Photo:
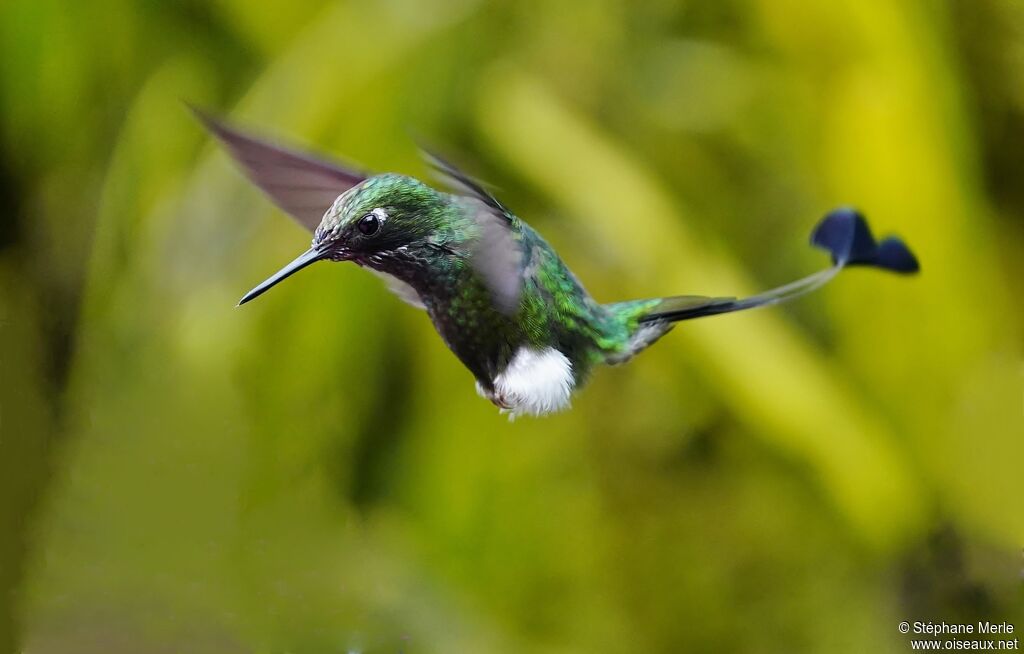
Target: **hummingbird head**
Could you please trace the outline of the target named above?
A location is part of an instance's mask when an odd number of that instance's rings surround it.
[[[427,242],[443,225],[447,196],[411,177],[388,173],[371,177],[340,195],[326,212],[315,232],[311,248],[245,295],[238,304],[244,304],[299,270],[321,260],[352,261],[376,268],[398,251]]]

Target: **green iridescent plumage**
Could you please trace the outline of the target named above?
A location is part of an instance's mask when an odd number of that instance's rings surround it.
[[[315,234],[310,249],[244,297],[239,304],[247,302],[300,269],[320,260],[351,261],[384,276],[393,290],[407,302],[425,309],[443,340],[476,378],[479,393],[510,413],[540,415],[567,407],[571,395],[596,364],[621,364],[662,337],[677,321],[781,302],[819,287],[848,265],[868,265],[899,272],[916,272],[917,262],[901,240],[890,238],[876,244],[862,216],[845,208],[827,215],[812,235],[812,243],[832,253],[832,267],[782,287],[745,299],[680,296],[604,304],[595,301],[547,242],[472,179],[436,156],[427,157],[454,193],[437,190],[412,177],[392,173],[370,175],[257,139],[199,113],[204,124],[219,138],[251,178],[270,198]]]

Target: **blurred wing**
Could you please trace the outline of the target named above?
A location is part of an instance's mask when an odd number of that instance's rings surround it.
[[[515,216],[509,211],[490,193],[483,186],[479,181],[466,174],[451,163],[421,146],[422,153],[428,163],[437,173],[441,180],[458,192],[481,202],[492,210],[495,215],[502,218],[511,225],[516,221]]]
[[[426,308],[418,292],[412,286],[392,275],[370,268],[365,268],[383,280],[387,286],[389,290],[397,296],[404,302],[418,309],[424,309]]]
[[[496,308],[506,315],[514,315],[518,308],[523,278],[522,273],[523,252],[522,243],[513,230],[506,216],[494,208],[474,198],[470,202],[471,211],[479,229],[479,235],[470,248],[470,263],[483,280],[490,291]]]
[[[366,174],[296,151],[273,144],[240,131],[194,108],[193,112],[203,124],[223,145],[241,167],[248,178],[257,186],[278,206],[311,231],[315,230],[326,211],[340,194],[366,179]]]
[[[524,256],[521,240],[518,236],[518,219],[477,181],[447,161],[427,150],[421,148],[425,158],[448,186],[466,197],[468,209],[479,228],[479,235],[469,251],[470,263],[490,290],[496,308],[503,313],[510,315],[518,310],[522,280],[522,267]]]

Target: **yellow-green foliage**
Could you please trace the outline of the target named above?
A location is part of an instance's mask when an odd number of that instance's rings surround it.
[[[0,2],[0,571],[0,649],[30,652],[907,652],[899,620],[1009,620],[1024,630],[1020,581],[1024,532],[1024,376],[1021,285],[1024,142],[1024,6],[1012,0],[738,0],[689,2],[420,0],[171,2],[8,0]],[[239,296],[307,246],[309,237],[250,187],[182,106],[185,99],[277,136],[343,154],[372,168],[425,176],[410,134],[450,146],[467,169],[499,186],[498,197],[546,236],[601,302],[675,294],[742,295],[796,278],[826,263],[803,241],[816,221],[835,205],[856,204],[881,233],[899,232],[917,252],[924,272],[912,279],[858,270],[792,305],[683,324],[627,366],[598,370],[569,413],[510,423],[473,392],[473,381],[419,312],[396,301],[375,278],[351,266],[318,264],[241,310]]]

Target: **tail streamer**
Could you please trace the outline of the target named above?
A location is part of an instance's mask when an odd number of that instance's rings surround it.
[[[800,296],[823,286],[847,266],[867,266],[902,274],[916,274],[920,269],[918,261],[907,245],[898,237],[890,236],[877,243],[864,216],[852,208],[840,208],[829,213],[815,228],[811,235],[810,244],[829,252],[833,263],[831,267],[790,283],[747,298],[713,298],[697,296],[678,296],[665,298],[648,313],[639,319],[641,323],[660,322],[673,322],[738,311],[784,302]]]

